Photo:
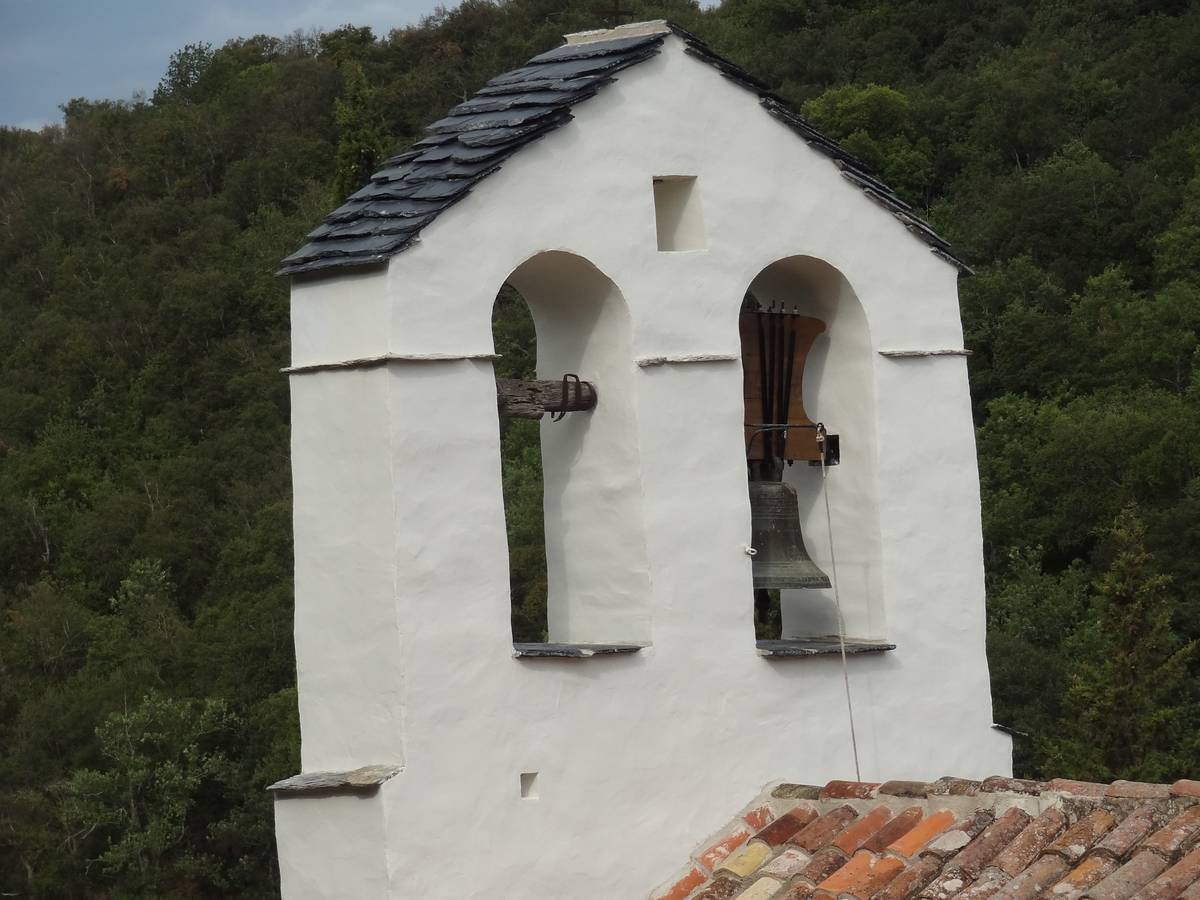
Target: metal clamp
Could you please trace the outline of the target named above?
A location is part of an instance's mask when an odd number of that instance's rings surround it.
[[[565,373],[562,379],[562,392],[560,409],[556,412],[552,412],[550,417],[552,422],[561,421],[566,415],[570,394],[569,387],[572,382],[575,386],[576,392],[576,396],[582,396],[582,382],[578,375],[573,373]]]

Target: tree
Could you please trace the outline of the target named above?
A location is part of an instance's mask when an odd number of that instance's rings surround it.
[[[335,120],[339,129],[334,192],[339,200],[363,186],[377,167],[383,144],[383,131],[371,110],[371,91],[366,80],[361,64],[355,61],[347,61],[342,66],[344,81],[343,93],[335,102]]]
[[[1104,781],[1120,778],[1160,782],[1195,768],[1200,748],[1195,729],[1200,720],[1200,708],[1189,670],[1196,654],[1196,641],[1183,641],[1172,628],[1179,604],[1169,578],[1156,572],[1144,545],[1145,529],[1133,507],[1123,509],[1106,535],[1111,563],[1093,587],[1090,619],[1063,644],[1074,665],[1064,699],[1065,715],[1050,733],[1038,737],[1047,768],[1077,778]]]
[[[232,766],[220,747],[236,720],[221,700],[174,700],[151,692],[134,707],[109,716],[96,731],[106,766],[98,770],[85,769],[75,772],[62,793],[63,818],[85,835],[101,834],[104,846],[99,858],[105,873],[122,887],[120,894],[134,896],[192,893],[206,884],[221,887],[219,868],[206,850],[205,794],[220,789],[232,777]]]

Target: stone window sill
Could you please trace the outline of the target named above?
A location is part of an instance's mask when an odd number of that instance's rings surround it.
[[[561,659],[584,659],[603,655],[626,654],[636,653],[642,649],[644,645],[636,644],[597,644],[575,643],[513,643],[513,657],[519,659],[534,659],[538,658]]]
[[[782,659],[841,654],[841,646],[837,637],[814,638],[783,640],[761,640],[756,642],[757,651],[760,656],[772,659]],[[845,642],[845,651],[847,655],[868,654],[886,652],[896,649],[896,645],[890,643],[847,638]]]

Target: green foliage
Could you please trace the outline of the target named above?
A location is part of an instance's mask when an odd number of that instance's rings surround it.
[[[336,199],[345,197],[365,184],[377,167],[383,142],[382,129],[375,121],[369,109],[371,92],[361,65],[353,60],[343,63],[344,85],[343,94],[335,100],[335,120],[339,133],[334,190]]]
[[[104,872],[121,886],[115,896],[141,896],[166,893],[193,894],[207,882],[222,887],[219,865],[205,850],[208,843],[204,819],[205,795],[231,781],[234,768],[220,747],[236,723],[222,699],[174,700],[150,693],[135,708],[110,715],[96,731],[105,768],[77,770],[61,791],[64,821],[79,833],[102,834],[105,848],[98,858]]]
[[[172,56],[151,102],[67,101],[62,126],[39,134],[0,128],[0,688],[0,893],[37,898],[278,896],[267,784],[299,767],[291,624],[291,549],[288,457],[287,288],[270,274],[329,208],[330,196],[358,188],[375,164],[496,74],[556,44],[560,34],[601,25],[593,2],[473,0],[380,38],[354,25],[323,35],[241,38],[216,49],[193,43]],[[1030,775],[1167,778],[1197,769],[1194,643],[1200,630],[1200,371],[1200,98],[1194,89],[1200,18],[1195,4],[985,0],[970,7],[942,1],[730,0],[705,11],[689,0],[633,0],[623,5],[640,20],[665,16],[700,34],[843,140],[956,243],[979,272],[961,286],[977,421],[989,590],[989,646],[998,721],[1018,729],[1017,770]],[[515,637],[537,641],[545,635],[545,567],[538,425],[519,421],[502,427]],[[531,377],[536,362],[532,323],[515,291],[501,290],[494,321],[500,375]]]
[[[501,420],[502,478],[509,556],[513,640],[519,642],[539,642],[547,640],[547,570],[545,544],[540,430],[541,424],[532,420]],[[493,336],[495,349],[500,357],[495,366],[497,376],[503,378],[532,379],[536,377],[536,337],[533,319],[525,301],[515,289],[506,283],[498,293],[493,312]]]
[[[1080,777],[1103,781],[1121,778],[1160,782],[1173,778],[1179,770],[1179,758],[1196,758],[1197,696],[1188,670],[1195,658],[1196,640],[1184,641],[1173,627],[1180,607],[1169,578],[1155,572],[1144,545],[1145,529],[1132,506],[1120,512],[1108,533],[1106,553],[1112,560],[1095,584],[1088,618],[1065,639],[1063,648],[1072,668],[1063,701],[1065,715],[1057,728],[1037,738],[1050,769],[1070,770]]]

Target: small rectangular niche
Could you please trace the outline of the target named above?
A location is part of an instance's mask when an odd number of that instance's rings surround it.
[[[522,799],[538,799],[539,796],[537,782],[538,776],[537,772],[520,773],[520,795]]]
[[[653,187],[657,234],[657,250],[662,251],[685,251],[707,249],[703,217],[696,176],[677,176],[654,176]]]

